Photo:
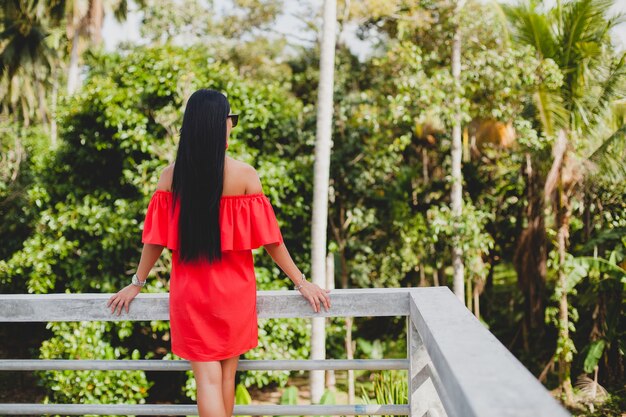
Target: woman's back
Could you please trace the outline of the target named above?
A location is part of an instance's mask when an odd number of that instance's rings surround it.
[[[256,170],[248,164],[227,157],[225,163],[223,193],[220,201],[219,220],[221,239],[221,259],[217,261],[198,260],[184,263],[180,258],[179,226],[180,204],[175,204],[171,187],[173,175],[173,164],[163,170],[156,191],[152,196],[147,210],[141,242],[169,247],[172,252],[172,266],[169,284],[171,343],[172,352],[182,358],[193,361],[205,361],[220,360],[241,354],[257,346],[258,338],[256,307],[256,280],[252,250],[268,244],[280,244],[284,241],[273,209],[268,197],[264,195]],[[198,219],[189,219],[194,224]]]
[[[230,157],[226,155],[225,160],[222,196],[240,195],[261,193],[263,192],[262,185],[255,168],[248,164]],[[172,191],[172,183],[174,168],[174,163],[164,169],[157,185],[158,190]]]

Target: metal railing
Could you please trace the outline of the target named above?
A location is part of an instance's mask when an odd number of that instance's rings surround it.
[[[407,359],[349,360],[240,360],[238,370],[360,370],[408,369],[408,404],[362,405],[235,405],[233,415],[297,415],[407,415],[417,417],[550,417],[572,416],[549,393],[543,386],[475,317],[447,287],[339,289],[330,292],[332,308],[328,311],[313,312],[308,302],[296,291],[257,291],[258,318],[301,317],[338,317],[407,316]],[[91,321],[136,321],[169,320],[169,293],[140,293],[132,302],[129,314],[113,315],[105,305],[111,294],[0,294],[0,322]],[[51,404],[0,403],[0,415],[82,414],[149,415],[198,415],[197,405]],[[186,360],[42,360],[0,359],[0,371],[66,370],[120,370],[183,371],[192,369]]]

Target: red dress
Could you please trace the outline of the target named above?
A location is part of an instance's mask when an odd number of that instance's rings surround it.
[[[170,215],[170,208],[173,201],[173,193],[158,189],[152,196],[147,209],[142,236],[142,242],[165,246],[172,250],[172,267],[170,278],[169,311],[170,315],[171,349],[174,354],[184,359],[196,361],[210,361],[228,358],[244,353],[258,345],[258,328],[256,304],[256,281],[252,250],[266,244],[284,242],[272,205],[268,197],[262,193],[222,196],[220,203],[220,224],[222,259],[211,264],[205,261],[190,263],[179,263],[178,238],[178,218],[180,204],[176,205],[174,213]]]

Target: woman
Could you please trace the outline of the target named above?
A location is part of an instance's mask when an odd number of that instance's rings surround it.
[[[202,88],[191,95],[186,106],[175,163],[164,169],[148,206],[142,234],[143,247],[139,265],[131,283],[109,299],[107,306],[119,315],[124,308],[128,313],[130,302],[140,291],[151,269],[165,246],[172,250],[169,303],[172,353],[190,361],[197,387],[197,402],[200,417],[224,417],[232,415],[234,404],[235,377],[239,356],[258,345],[258,328],[256,310],[256,286],[252,250],[263,245],[278,266],[288,275],[302,295],[310,302],[315,312],[319,312],[322,304],[328,312],[330,304],[329,292],[308,281],[294,263],[285,245],[269,198],[264,194],[258,174],[252,166],[229,157],[225,154],[231,129],[237,125],[238,115],[231,114],[228,100],[221,92]]]

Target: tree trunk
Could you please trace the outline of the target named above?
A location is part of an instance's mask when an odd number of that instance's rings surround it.
[[[420,279],[419,284],[420,287],[427,287],[428,285],[424,268],[424,265],[421,261],[418,268],[419,268]]]
[[[38,99],[38,108],[40,120],[42,125],[49,135],[50,134],[49,113],[47,108],[46,97],[46,93],[43,81],[36,77],[35,84],[35,88],[37,89]]]
[[[104,18],[104,8],[102,0],[90,0],[88,15],[87,17],[88,33],[91,45],[98,45],[102,43],[102,30]]]
[[[567,283],[567,276],[564,269],[568,244],[570,209],[569,192],[572,186],[571,184],[565,185],[563,181],[563,169],[568,157],[568,141],[565,133],[562,129],[558,134],[553,151],[553,163],[546,179],[545,194],[551,196],[555,217],[555,225],[557,229],[556,243],[558,252],[558,263],[557,270],[558,280],[555,290],[559,296],[558,323],[557,327],[558,333],[557,351],[559,384],[566,405],[573,405],[573,390],[571,382],[571,358],[575,349],[573,342],[569,336],[569,321]]]
[[[422,148],[421,152],[422,156],[422,169],[423,183],[427,185],[430,181],[429,172],[429,160],[428,151],[426,148]]]
[[[457,218],[461,217],[462,211],[462,175],[461,171],[462,157],[462,136],[461,117],[457,108],[457,113],[453,123],[451,156],[452,160],[452,180],[451,203],[452,215]],[[452,253],[453,275],[453,290],[458,299],[465,304],[465,283],[464,274],[463,253],[460,242],[453,241]],[[459,81],[460,77],[461,43],[461,35],[458,20],[464,1],[460,0],[457,4],[455,15],[457,22],[453,39],[451,62],[452,70],[452,74],[455,80]]]
[[[480,283],[475,283],[474,287],[473,288],[473,293],[474,297],[473,302],[474,315],[475,315],[477,319],[480,319],[480,294],[482,293],[484,286],[484,282],[481,281]]]
[[[472,288],[473,282],[471,275],[465,282],[466,283],[465,304],[468,309],[473,310],[472,301],[473,292]]]
[[[76,90],[77,90],[79,81],[79,49],[80,35],[83,30],[77,29],[74,31],[74,35],[72,39],[72,46],[70,56],[70,61],[68,70],[68,74],[67,89],[69,95],[73,95]]]
[[[354,343],[352,339],[352,335],[353,317],[345,317],[346,329],[345,345],[346,353],[346,358],[350,360],[354,359]],[[351,369],[347,371],[348,377],[348,404],[354,404],[355,396],[354,370]]]
[[[558,282],[560,294],[559,303],[559,338],[562,344],[562,348],[558,356],[559,370],[559,382],[564,393],[568,404],[573,404],[573,391],[571,381],[571,361],[568,357],[572,354],[569,344],[570,339],[569,334],[569,317],[568,308],[567,277],[563,266],[565,261],[567,246],[567,238],[569,234],[569,216],[566,199],[566,195],[562,187],[562,169],[559,175],[557,221],[558,232],[557,233],[557,240],[559,259]]]
[[[333,102],[336,14],[336,0],[324,0],[323,25],[321,44],[320,68],[318,96],[315,156],[314,171],[314,189],[312,231],[312,281],[324,289],[326,280],[325,271],[326,267],[328,204],[331,142]],[[324,318],[312,318],[311,348],[311,359],[325,360],[325,337]],[[310,380],[311,400],[312,404],[319,403],[324,390],[324,371],[320,370],[310,371]]]
[[[523,332],[523,345],[526,351],[532,350],[530,344],[532,340],[538,341],[542,338],[537,337],[538,330],[544,327],[544,308],[546,267],[547,259],[547,243],[544,214],[544,193],[541,185],[544,180],[540,176],[538,169],[534,168],[531,154],[526,154],[526,167],[525,167],[527,208],[525,214],[527,225],[520,235],[513,261],[518,279],[517,283],[524,296],[524,315],[522,324]],[[531,339],[530,335],[534,335]]]
[[[78,89],[80,85],[79,71],[80,51],[79,49],[81,38],[86,37],[89,45],[98,45],[102,43],[102,30],[104,18],[104,8],[102,0],[90,0],[87,12],[84,16],[77,17],[77,19],[68,19],[69,23],[72,27],[68,27],[68,33],[74,33],[71,37],[72,45],[70,56],[70,62],[68,72],[68,79],[67,90],[69,95],[73,95]]]
[[[58,78],[59,73],[57,69],[54,69],[53,84],[52,88],[51,101],[50,133],[51,145],[52,149],[56,149],[58,145],[58,131],[56,119],[57,115],[58,94],[59,84]]]

